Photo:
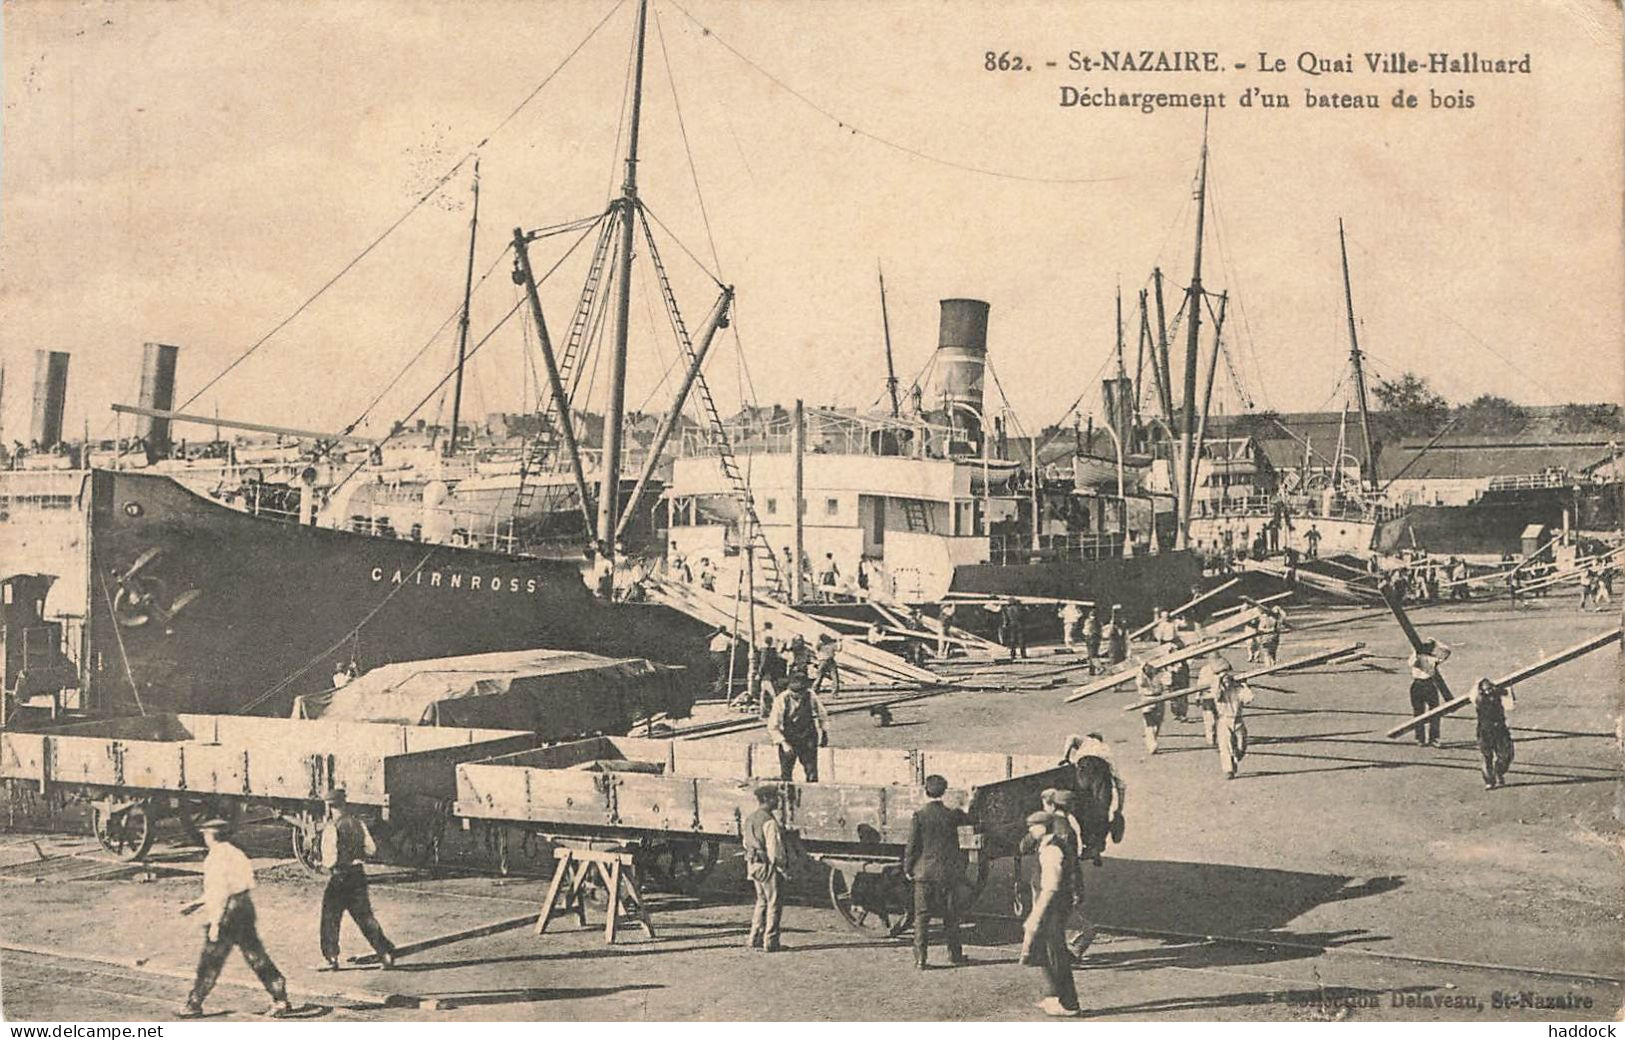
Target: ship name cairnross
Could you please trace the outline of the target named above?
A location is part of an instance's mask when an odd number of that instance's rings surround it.
[[[371,580],[376,583],[387,581],[393,585],[411,584],[427,588],[535,594],[539,583],[535,577],[524,579],[474,573],[395,569],[391,571],[381,567],[374,567],[371,572]]]

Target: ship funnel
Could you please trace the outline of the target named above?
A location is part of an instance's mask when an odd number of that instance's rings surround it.
[[[1125,377],[1102,380],[1102,399],[1106,422],[1117,434],[1124,454],[1132,453],[1136,446],[1133,441],[1135,404],[1133,381]]]
[[[972,450],[980,451],[985,420],[984,380],[987,357],[987,330],[990,308],[987,302],[971,299],[945,299],[940,301],[939,345],[936,358],[939,388],[951,422],[963,435],[956,435],[955,440],[968,442]]]
[[[52,449],[61,442],[70,355],[65,352],[38,350],[36,354],[36,366],[30,439],[33,445],[43,451]]]
[[[173,410],[178,347],[170,345],[148,342],[144,346],[138,405],[146,408],[161,411]],[[172,446],[170,419],[144,416],[139,419],[138,432],[144,442],[149,463],[169,456]]]

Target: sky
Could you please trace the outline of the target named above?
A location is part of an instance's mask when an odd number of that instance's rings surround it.
[[[906,385],[931,358],[942,297],[988,300],[995,381],[1023,428],[1057,422],[1076,400],[1098,416],[1098,380],[1113,358],[1115,290],[1124,290],[1133,367],[1136,294],[1161,264],[1172,313],[1190,276],[1201,113],[1061,107],[1060,88],[1228,92],[1229,108],[1212,111],[1204,286],[1231,294],[1217,408],[1334,409],[1350,398],[1337,221],[1345,220],[1359,337],[1377,377],[1417,371],[1454,402],[1491,392],[1529,403],[1622,400],[1622,157],[1620,12],[1609,2],[1113,2],[1047,3],[653,0],[648,31],[639,184],[689,327],[696,329],[718,290],[705,265],[737,290],[734,326],[716,343],[706,374],[725,413],[746,399],[869,407],[884,394],[885,360],[876,272],[883,265],[896,369]],[[187,407],[242,419],[334,430],[356,420],[403,367],[362,428],[377,433],[424,401],[422,418],[450,413],[435,385],[450,368],[469,232],[472,152],[480,158],[482,189],[472,336],[476,343],[520,300],[503,253],[516,226],[535,229],[602,212],[617,189],[634,3],[625,0],[333,0],[323,3],[12,0],[0,25],[0,357],[7,373],[0,418],[7,439],[25,435],[36,348],[71,351],[67,429],[112,433],[111,402],[134,402],[143,341],[180,345],[179,405],[297,310],[297,316]],[[1465,76],[1256,73],[1257,54],[1341,56],[1404,49],[1531,55],[1531,74]],[[633,287],[628,407],[659,410],[668,402],[676,354],[642,248]],[[464,414],[517,409],[534,399],[526,324],[514,319],[493,332],[470,363]],[[533,245],[544,297],[554,342],[563,341],[591,248],[561,234]],[[1211,49],[1223,58],[1217,74],[1069,72],[1069,50]],[[1305,110],[1304,91],[1379,93],[1380,111]],[[1235,95],[1253,83],[1289,95],[1287,110],[1239,109]],[[1428,87],[1474,94],[1473,109],[1431,110]],[[1033,71],[987,72],[987,51],[1022,54]],[[301,305],[409,210],[411,214],[307,308]],[[1386,107],[1401,86],[1421,95],[1418,111]],[[601,408],[607,361],[586,377]]]

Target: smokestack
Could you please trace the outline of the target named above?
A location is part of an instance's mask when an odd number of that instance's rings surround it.
[[[958,427],[966,431],[965,438],[979,451],[982,443],[985,412],[984,382],[987,354],[987,328],[990,308],[987,302],[970,299],[945,299],[940,301],[939,345],[936,359],[939,375],[939,385],[948,411]]]
[[[36,367],[30,440],[42,450],[50,450],[61,442],[70,354],[64,352],[37,350],[36,355]]]
[[[144,347],[138,404],[142,407],[162,411],[173,411],[178,346],[147,342]],[[171,422],[167,419],[142,416],[139,421],[137,431],[144,441],[149,463],[168,456],[172,447]]]
[[[1125,454],[1133,452],[1134,386],[1132,379],[1116,379],[1102,380],[1102,399],[1107,424],[1117,433]]]

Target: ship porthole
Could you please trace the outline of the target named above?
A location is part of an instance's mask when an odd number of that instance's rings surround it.
[[[134,501],[126,502],[123,508],[125,513],[132,518],[141,516],[145,510],[139,503]]]

